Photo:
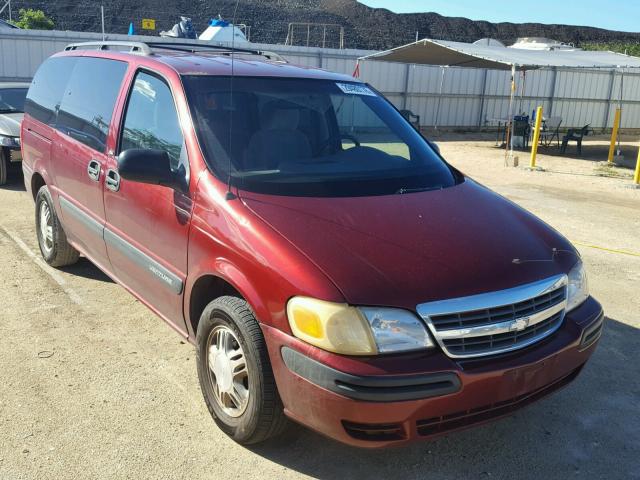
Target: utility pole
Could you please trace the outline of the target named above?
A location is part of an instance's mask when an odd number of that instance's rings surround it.
[[[105,6],[101,5],[101,17],[102,35],[102,40],[104,41],[106,40],[105,35],[104,13],[104,7]]]

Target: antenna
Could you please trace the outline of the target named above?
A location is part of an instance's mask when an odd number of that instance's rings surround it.
[[[227,190],[225,198],[228,201],[235,199],[236,197],[231,190],[231,171],[232,165],[231,152],[231,148],[233,136],[232,132],[233,126],[234,100],[233,96],[234,70],[235,50],[234,52],[235,42],[235,24],[237,11],[240,0],[236,0],[231,26],[232,30],[231,51],[231,67],[230,90],[230,104],[229,129],[229,147],[230,151],[228,153],[228,173]]]

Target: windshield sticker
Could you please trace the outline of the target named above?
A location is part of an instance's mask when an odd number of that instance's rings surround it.
[[[361,84],[341,83],[335,83],[344,93],[349,94],[355,95],[378,96],[372,90],[365,85]]]

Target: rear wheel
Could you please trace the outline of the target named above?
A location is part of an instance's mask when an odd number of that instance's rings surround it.
[[[38,192],[36,198],[36,229],[40,250],[43,258],[50,266],[59,267],[69,265],[77,262],[80,254],[68,243],[66,235],[60,223],[55,211],[52,199],[47,186],[45,184]]]
[[[246,301],[236,297],[224,296],[210,302],[201,315],[197,333],[197,363],[200,385],[209,410],[220,429],[240,444],[255,444],[266,440],[283,431],[287,423],[276,387],[261,329]]]

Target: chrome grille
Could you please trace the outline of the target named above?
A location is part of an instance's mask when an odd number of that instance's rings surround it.
[[[438,343],[449,356],[456,358],[483,356],[506,352],[530,345],[553,333],[562,324],[567,300],[566,295],[567,275],[559,275],[540,281],[510,289],[471,296],[421,304],[417,306],[417,311],[425,321]]]
[[[488,325],[509,320],[514,320],[518,318],[540,312],[558,304],[565,300],[565,288],[558,288],[557,290],[541,295],[537,297],[513,304],[473,311],[431,316],[431,320],[435,328],[439,330],[444,329]]]
[[[449,352],[464,355],[472,355],[481,353],[491,350],[514,346],[548,331],[552,331],[556,329],[562,321],[564,313],[560,312],[533,326],[528,327],[521,331],[507,332],[494,335],[486,335],[475,337],[464,337],[452,339],[445,339],[443,342]]]

